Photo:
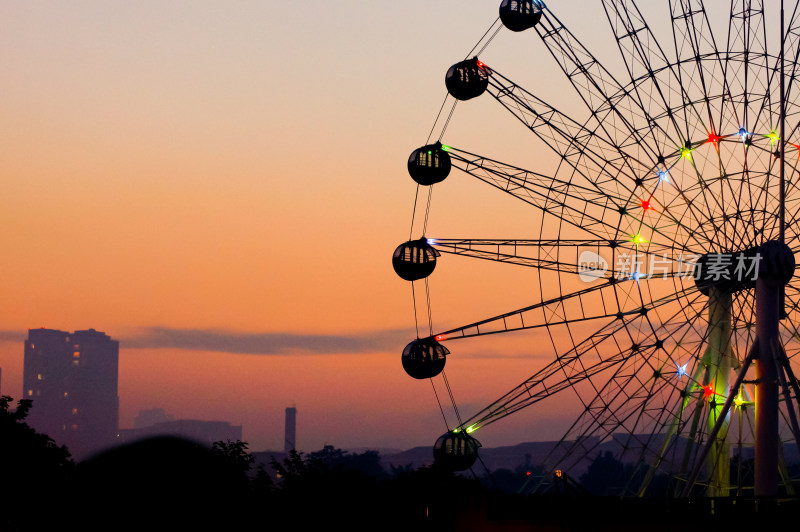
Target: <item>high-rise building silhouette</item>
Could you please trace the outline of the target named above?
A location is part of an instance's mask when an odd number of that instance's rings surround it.
[[[34,401],[27,421],[31,426],[53,438],[59,444],[66,445],[75,457],[82,458],[114,443],[118,430],[119,401],[118,396],[118,374],[119,342],[100,332],[90,329],[72,333],[42,328],[30,330],[25,345],[23,377],[23,397]]]
[[[285,439],[284,450],[287,454],[296,448],[296,415],[297,411],[295,407],[286,407],[285,424]]]

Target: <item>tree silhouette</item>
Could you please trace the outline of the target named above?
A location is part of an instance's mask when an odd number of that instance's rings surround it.
[[[388,473],[381,467],[379,454],[374,451],[352,454],[327,444],[323,449],[308,454],[292,451],[280,461],[273,457],[270,463],[276,475],[278,488],[274,494],[274,499],[285,515],[292,516],[293,521],[287,524],[299,529],[321,526],[329,527],[333,523],[345,524],[351,527],[358,523],[364,526],[374,527],[381,523],[386,524],[391,512],[388,508],[399,501],[387,494]]]
[[[224,441],[220,440],[212,444],[212,453],[224,463],[241,481],[249,484],[252,491],[261,494],[268,493],[274,490],[275,486],[269,474],[261,464],[254,467],[256,459],[248,450],[248,443],[240,440],[234,441],[228,440]]]
[[[217,441],[212,444],[212,453],[216,456],[220,458],[234,470],[245,476],[249,474],[255,459],[247,450],[249,444],[240,440],[234,441],[229,440],[225,441]]]
[[[4,488],[4,507],[10,510],[2,512],[0,523],[6,525],[2,529],[13,530],[28,528],[31,519],[35,517],[38,526],[42,523],[41,507],[52,506],[58,499],[58,495],[73,471],[74,463],[67,448],[56,444],[54,440],[48,436],[37,432],[25,422],[32,405],[32,400],[18,400],[16,409],[12,409],[13,397],[3,395],[0,399],[0,469]]]

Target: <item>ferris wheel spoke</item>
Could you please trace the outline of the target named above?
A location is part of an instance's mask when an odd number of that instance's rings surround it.
[[[636,344],[631,335],[631,329],[637,321],[643,318],[643,313],[626,315],[609,323],[546,366],[527,380],[463,423],[462,428],[473,430],[491,423],[586,380],[597,390],[592,378],[620,364],[639,352],[649,352],[653,349],[660,349],[663,345],[660,339],[649,339]],[[675,298],[667,298],[659,304],[665,304],[675,300]],[[685,293],[692,293],[691,289]]]
[[[793,175],[793,178],[789,180],[787,188],[786,199],[786,243],[793,247],[798,246],[798,241],[800,241],[800,173],[797,171],[800,166],[800,154],[793,166],[793,171],[790,175],[787,171],[787,176]]]
[[[614,278],[605,282],[513,311],[432,335],[438,341],[454,340],[556,326],[610,318],[622,320],[627,316],[643,316],[654,309],[676,300],[685,294],[698,290],[695,284],[679,292],[630,309],[624,308],[639,299],[632,298],[621,302],[615,297],[616,293],[611,293],[621,284]],[[597,308],[596,312],[586,312],[585,308]],[[621,282],[633,283],[638,281],[629,280]]]
[[[584,403],[584,412],[573,424],[570,430],[565,434],[564,441],[571,441],[575,444],[580,444],[588,439],[593,440],[599,444],[617,428],[622,427],[633,411],[638,409],[642,392],[649,396],[649,389],[659,381],[652,378],[652,372],[643,383],[640,374],[643,361],[655,352],[655,348],[630,357],[622,364],[615,368],[613,375],[605,379],[599,387],[595,389],[595,394],[592,400]]]
[[[700,332],[698,324],[706,325],[706,320],[703,314],[708,307],[708,302],[696,306],[697,300],[705,300],[705,295],[696,292],[693,297],[686,300],[686,307],[682,306],[667,317],[661,317],[657,326],[651,328],[650,335],[660,340],[659,344],[661,348],[652,352],[650,356],[643,359],[649,367],[646,371],[646,377],[656,376],[672,383],[673,377],[676,383],[684,376],[694,375],[687,380],[690,387],[697,383],[700,357],[709,333],[708,326]],[[691,308],[692,314],[688,315],[685,311],[687,307]],[[678,353],[688,354],[688,359],[681,357]],[[596,389],[598,396],[602,393],[603,389]],[[694,367],[689,369],[689,363],[693,363]]]
[[[731,93],[731,103],[736,109],[736,117],[741,119],[739,126],[749,131],[770,130],[777,125],[773,116],[769,116],[765,124],[761,124],[761,116],[765,109],[772,113],[770,88],[775,72],[767,63],[770,59],[767,52],[764,6],[762,0],[752,0],[745,2],[731,0],[728,44],[725,59],[725,78]]]
[[[786,216],[786,221],[787,243],[789,239],[788,233],[792,232],[796,235],[798,232],[798,210],[800,210],[800,151],[798,151],[798,156],[791,162],[787,161],[786,183],[787,187],[785,201],[787,218]]]
[[[654,350],[631,359],[627,367],[623,367],[613,378],[609,379],[597,393],[594,401],[586,406],[587,416],[591,419],[591,423],[601,428],[601,432],[592,431],[592,435],[604,439],[620,429],[624,429],[629,435],[633,435],[643,422],[643,416],[655,408],[653,399],[665,388],[672,392],[676,386],[667,379],[662,379],[658,372],[654,371],[647,358],[658,353]],[[661,412],[664,408],[660,403],[657,408]]]
[[[637,245],[630,241],[591,240],[542,239],[534,240],[504,239],[457,239],[427,238],[427,242],[440,252],[460,256],[523,266],[569,274],[579,274],[587,278],[603,279],[634,280],[664,279],[689,276],[682,252],[675,256],[672,248],[665,247],[661,249],[651,246],[645,251],[637,249]],[[636,271],[631,263],[634,256],[638,258],[659,261],[660,268],[649,273]],[[604,264],[587,264],[588,259],[605,261],[603,253],[611,258],[611,264],[618,265],[613,269]],[[570,250],[568,257],[565,250]],[[584,258],[585,253],[591,254]]]
[[[795,137],[800,126],[800,121],[796,121],[797,109],[793,95],[795,84],[795,80],[800,74],[800,65],[797,64],[800,62],[800,1],[796,1],[786,32],[785,41],[785,51],[787,59],[786,63],[790,70],[785,77],[785,83],[787,110],[786,109],[787,123],[787,140]],[[790,117],[794,117],[793,126],[789,119]]]
[[[642,187],[654,181],[660,181],[659,172],[643,167],[640,163],[589,130],[558,111],[493,69],[489,78],[489,91],[492,96],[552,149],[573,172],[567,182],[574,183],[578,177],[586,189],[595,188],[603,194],[618,198],[627,198],[627,203],[636,206],[640,206],[641,196],[647,196]],[[680,220],[667,211],[666,215],[671,223],[693,234]],[[688,200],[685,206],[698,217],[697,208]],[[633,174],[646,177],[630,179]],[[630,188],[624,183],[632,183],[634,187]]]
[[[705,59],[719,57],[719,51],[710,26],[704,4],[702,0],[670,0],[670,5],[676,64],[680,87],[694,100],[696,92],[703,97],[706,109],[682,107],[685,129],[684,138],[691,139],[712,132],[719,134],[715,127],[711,105],[711,95],[708,90],[705,70],[702,65]]]
[[[461,427],[471,432],[575,385],[593,376],[622,363],[636,350],[650,346],[628,346],[621,348],[615,340],[615,335],[619,334],[626,335],[626,327],[642,317],[634,315],[610,323],[543,368],[531,377],[464,422]],[[612,354],[603,354],[606,347],[611,347]],[[616,351],[610,344],[616,344]]]
[[[692,390],[699,387],[697,379],[702,368],[698,364],[708,330],[698,339],[692,339],[696,334],[696,321],[704,322],[702,311],[708,306],[704,305],[688,321],[680,309],[667,319],[657,331],[657,337],[672,340],[676,347],[680,345],[694,345],[687,353],[698,367],[687,372],[688,363],[682,366],[676,359],[674,352],[659,357],[660,350],[653,350],[649,357],[643,354],[627,362],[628,368],[621,368],[601,387],[597,389],[593,398],[585,404],[584,412],[574,423],[548,458],[550,462],[554,459],[560,464],[569,459],[574,463],[586,458],[593,449],[622,428],[629,439],[622,446],[626,448],[634,445],[640,449],[642,461],[646,457],[652,461],[661,460],[660,454],[666,453],[668,436],[663,442],[654,437],[662,435],[659,429],[671,425],[673,420],[679,420],[681,412],[685,409]],[[676,409],[676,390],[683,397],[684,407]],[[634,434],[639,426],[645,436],[644,441]],[[650,431],[645,430],[641,423],[648,423]],[[699,293],[692,301],[702,297]],[[686,379],[692,373],[694,377]]]
[[[650,174],[650,181],[657,178],[656,172],[652,171],[654,165],[640,161],[608,139],[597,133],[597,128],[592,129],[576,121],[495,70],[490,71],[488,91],[495,99],[524,124],[552,150],[565,161],[588,182],[609,186],[613,185],[629,194],[634,192],[626,184],[637,184],[638,176]],[[626,179],[622,182],[621,177]]]
[[[791,247],[797,247],[800,242],[800,220],[797,215],[796,208],[792,209],[788,209],[788,208],[794,201],[791,202],[787,200],[787,208],[790,214],[787,220],[786,227],[786,243]]]
[[[553,198],[576,199],[582,202],[602,202],[606,203],[613,202],[608,208],[619,214],[621,209],[633,207],[629,198],[616,195],[602,189],[595,184],[582,185],[574,179],[566,179],[555,176],[549,176],[514,166],[460,149],[448,147],[451,158],[462,163],[461,169],[466,172],[474,167],[493,174],[502,179],[500,183],[503,189],[525,188],[533,190],[545,198]]]
[[[654,36],[634,0],[603,0],[604,9],[629,75],[630,83],[624,90],[636,95],[637,103],[643,110],[648,121],[660,124],[664,121],[669,124],[669,131],[663,126],[659,128],[651,127],[651,132],[661,154],[671,151],[675,146],[674,138],[678,140],[678,145],[683,146],[687,139],[684,138],[676,116],[671,110],[678,105],[675,101],[688,101],[679,84],[676,91],[671,82],[677,80],[677,76],[665,53]],[[668,131],[675,135],[671,139]]]
[[[771,144],[776,144],[775,163],[766,169],[766,185],[753,190],[753,180],[748,180],[749,197],[756,197],[750,202],[754,206],[763,208],[762,228],[766,229],[770,224],[773,232],[777,232],[777,220],[769,220],[768,212],[777,214],[779,199],[770,197],[769,188],[774,189],[778,182],[780,145],[787,140],[780,138],[781,98],[779,77],[782,71],[782,59],[780,55],[772,56],[768,55],[763,0],[754,0],[741,6],[732,1],[732,21],[741,19],[738,29],[739,38],[743,52],[738,60],[742,65],[738,76],[733,76],[731,83],[738,84],[738,92],[742,93],[741,102],[744,106],[745,112],[752,107],[756,111],[753,118],[745,118],[745,122],[757,130],[770,132]]]
[[[663,396],[674,395],[674,384],[657,377],[642,378],[644,354],[626,361],[607,382],[565,435],[547,461],[562,464],[567,467],[587,458],[600,445],[613,438],[621,445],[625,460],[633,459],[634,463],[648,463],[657,455],[661,445],[661,434],[653,428],[660,425],[657,421],[664,413]]]
[[[578,255],[580,251],[591,250],[599,256],[600,249],[619,246],[622,250],[629,244],[631,253],[635,253],[635,245],[628,241],[588,240],[525,240],[503,239],[451,239],[429,238],[428,242],[441,252],[461,256],[506,263],[565,273],[576,273],[586,270],[580,265]],[[561,255],[561,251],[568,248],[575,248],[575,260],[565,260]],[[607,278],[604,274],[597,278]]]
[[[709,203],[704,197],[708,192],[706,186],[699,184],[683,189],[676,188],[676,200],[667,204],[662,210],[669,216],[669,220],[681,220],[675,225],[682,229],[686,228],[683,238],[679,238],[679,233],[675,232],[674,241],[676,245],[682,245],[687,248],[706,250],[718,243],[715,239],[722,230],[720,226],[725,219],[723,215],[716,216],[708,209],[702,208]],[[697,247],[689,246],[689,240],[693,241]]]
[[[533,206],[548,215],[556,216],[563,221],[596,237],[614,241],[622,234],[632,240],[644,227],[652,231],[654,241],[662,239],[666,242],[672,242],[671,236],[656,226],[644,223],[635,213],[642,208],[639,200],[624,199],[610,194],[588,184],[583,186],[575,181],[540,174],[485,157],[447,146],[453,166],[472,176]],[[663,216],[668,225],[681,225],[680,221],[667,212]]]
[[[599,238],[615,238],[619,230],[620,209],[627,205],[628,201],[584,186],[554,177],[549,177],[464,151],[453,148],[448,149],[454,167],[549,214],[556,213],[566,222]]]
[[[779,179],[780,172],[779,165],[779,159],[776,158],[773,165],[769,167],[763,176],[764,182],[763,186],[757,187],[754,195],[755,199],[753,203],[757,210],[761,215],[761,219],[756,223],[760,226],[761,238],[768,239],[773,239],[778,238],[779,233],[780,213],[780,203],[779,196],[780,192]]]
[[[704,177],[704,173],[698,166],[698,157],[693,157],[689,164],[694,171],[694,176],[698,182],[694,188],[698,194],[693,198],[698,201],[689,201],[693,205],[700,203],[699,211],[705,214],[708,223],[701,224],[705,235],[709,242],[730,242],[730,238],[726,233],[727,225],[723,223],[714,223],[715,218],[726,215],[726,207],[722,204],[725,200],[724,194],[727,190],[734,194],[733,185],[727,176],[723,163],[718,151],[710,155],[716,157],[717,175]],[[714,187],[714,193],[710,193],[712,184],[719,185]],[[694,216],[696,222],[698,217]]]
[[[800,318],[800,293],[797,288],[787,284],[787,289],[785,294],[786,302],[787,318],[781,321],[780,325],[784,332],[783,337],[785,339],[783,343],[787,354],[787,358],[792,359],[800,350],[800,325],[797,323]],[[789,347],[790,344],[795,345],[794,350]]]
[[[637,150],[637,157],[646,157],[652,167],[663,154],[657,149],[656,139],[651,130],[659,127],[656,122],[647,120],[648,116],[637,100],[632,97],[613,76],[554,14],[545,6],[542,18],[536,29],[543,42],[590,111],[599,128],[610,142],[624,151]],[[643,129],[637,129],[632,120],[647,124]]]
[[[735,44],[742,31],[737,31],[737,23],[740,27],[739,21],[745,18],[735,16],[736,7],[736,0],[731,0],[726,51],[724,55],[718,55],[713,59],[722,70],[722,83],[721,92],[722,100],[719,106],[718,125],[719,131],[736,131],[747,128],[747,121],[745,115],[749,110],[737,107],[742,98],[739,94],[734,98],[730,80],[734,78],[736,69],[734,67],[737,63],[731,58],[736,56]],[[744,98],[748,98],[745,93]]]
[[[777,131],[780,118],[780,85],[781,59],[780,54],[769,54],[767,48],[765,20],[763,0],[754,0],[739,8],[742,12],[736,12],[736,20],[741,20],[739,32],[740,40],[744,41],[743,51],[739,52],[743,65],[740,70],[746,69],[743,83],[741,75],[733,78],[739,82],[739,91],[743,94],[738,100],[754,102],[748,108],[755,108],[756,116],[752,121],[756,130],[773,132]],[[785,34],[786,65],[789,70],[785,75],[786,111],[787,121],[798,114],[800,110],[792,95],[800,57],[800,4],[796,1]],[[786,134],[786,138],[779,140],[786,142],[795,136],[800,123],[795,119]],[[733,5],[738,3],[733,0],[732,5],[732,15],[735,11]]]

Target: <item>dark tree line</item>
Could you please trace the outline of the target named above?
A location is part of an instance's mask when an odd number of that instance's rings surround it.
[[[68,530],[303,530],[312,527],[346,526],[348,530],[441,529],[441,524],[450,522],[459,504],[471,504],[480,494],[480,483],[434,467],[382,469],[378,452],[349,453],[331,446],[306,454],[293,452],[281,460],[273,458],[268,465],[257,464],[245,441],[218,441],[210,448],[177,437],[156,437],[114,448],[76,464],[65,447],[57,445],[51,437],[38,433],[25,423],[32,401],[20,400],[14,408],[12,397],[4,396],[0,400],[0,477],[4,489],[0,514],[0,531]]]
[[[376,530],[484,530],[502,522],[534,523],[543,530],[595,529],[600,513],[608,526],[649,519],[675,503],[658,502],[625,506],[616,494],[634,471],[608,453],[598,454],[577,484],[571,478],[558,490],[527,497],[515,494],[527,479],[544,474],[529,461],[513,470],[499,470],[479,476],[454,474],[436,467],[395,467],[385,471],[377,452],[350,453],[331,446],[307,454],[292,452],[286,457],[259,464],[244,441],[216,441],[211,448],[179,438],[153,438],[114,448],[76,464],[66,449],[24,423],[32,402],[19,400],[14,408],[11,397],[0,397],[0,477],[4,489],[0,509],[0,531],[59,530],[304,530],[319,529]],[[703,512],[705,507],[690,500],[698,525],[723,514]],[[651,483],[654,489],[668,491],[659,476]],[[752,467],[746,462],[742,474],[749,475]]]

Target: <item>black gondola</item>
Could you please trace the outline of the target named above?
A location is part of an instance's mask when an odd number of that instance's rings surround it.
[[[520,32],[533,27],[538,23],[542,16],[542,8],[538,1],[534,0],[503,0],[499,8],[499,15],[501,20],[505,27],[512,31]]]
[[[476,58],[460,61],[449,68],[445,81],[448,92],[455,98],[459,100],[468,100],[479,96],[485,92],[488,86],[489,76],[487,67]]]
[[[408,375],[416,379],[421,379],[432,378],[438,375],[444,369],[446,361],[446,356],[450,354],[450,351],[433,338],[416,339],[409,343],[404,349],[402,355],[402,364],[404,369]]]
[[[441,182],[448,176],[451,169],[451,162],[449,154],[444,150],[442,144],[438,142],[435,144],[427,145],[417,149],[412,152],[408,160],[408,170],[410,175],[414,181],[421,185],[428,186]]]
[[[437,439],[433,449],[434,459],[437,464],[450,471],[462,471],[470,468],[476,462],[478,455],[478,448],[481,446],[479,442],[464,431],[446,433]]]
[[[395,271],[402,279],[409,281],[414,281],[428,277],[434,270],[436,265],[436,261],[440,253],[429,244],[425,238],[420,238],[422,239],[409,241],[398,246],[393,253],[392,263]]]

